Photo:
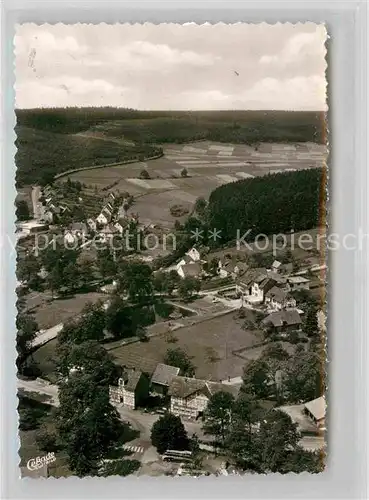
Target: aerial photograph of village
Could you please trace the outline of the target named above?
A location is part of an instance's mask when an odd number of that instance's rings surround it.
[[[325,246],[326,216],[327,138],[325,72],[325,27],[313,24],[239,24],[231,25],[105,25],[19,25],[15,36],[16,158],[15,238],[17,254],[17,308],[16,329],[20,475],[26,477],[113,476],[224,476],[278,473],[323,472],[326,462],[326,255]]]

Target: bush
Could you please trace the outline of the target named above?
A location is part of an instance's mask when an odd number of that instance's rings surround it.
[[[57,433],[49,431],[45,428],[41,428],[36,434],[36,441],[41,450],[48,452],[55,452],[59,450],[60,446],[58,442]]]
[[[189,440],[184,426],[180,418],[170,413],[167,413],[156,421],[153,426],[151,432],[151,441],[153,446],[157,448],[157,452],[161,454],[170,449],[175,450],[189,450]]]
[[[127,460],[121,459],[123,460],[117,460],[110,462],[105,463],[103,471],[102,470],[101,475],[105,477],[117,475],[120,476],[126,476],[132,474],[140,468],[141,464],[138,460],[133,460],[125,459]]]
[[[141,179],[150,179],[150,175],[146,169],[143,169],[140,174],[139,177]]]

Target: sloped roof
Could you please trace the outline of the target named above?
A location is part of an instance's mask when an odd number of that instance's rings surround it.
[[[130,370],[128,374],[128,380],[126,386],[125,384],[125,389],[131,391],[135,391],[135,390],[140,379],[143,374],[140,370]]]
[[[301,319],[299,314],[296,309],[290,309],[288,310],[284,310],[271,313],[267,317],[263,319],[262,323],[267,324],[271,323],[273,326],[278,327],[285,325],[283,324],[292,325],[297,325],[301,323]]]
[[[235,397],[239,396],[238,395],[239,390],[242,384],[225,384],[214,382],[207,382],[206,384],[211,395],[215,394],[215,393],[223,391],[231,394]]]
[[[267,270],[264,268],[250,268],[249,270],[245,272],[242,278],[242,282],[246,285],[250,285],[255,282],[259,283],[260,282],[264,280],[267,276]]]
[[[236,397],[238,393],[241,384],[235,385],[230,385],[192,378],[177,376],[175,376],[172,381],[169,387],[169,395],[172,396],[182,398],[186,398],[195,393],[202,391],[209,397],[218,392],[224,391],[233,395]]]
[[[291,276],[287,278],[287,279],[289,283],[297,284],[302,283],[306,283],[310,281],[310,280],[301,276]]]
[[[272,265],[272,267],[277,269],[283,264],[280,261],[276,260],[275,260]]]
[[[160,385],[169,386],[174,377],[177,376],[180,370],[178,367],[176,367],[160,363],[159,363],[156,368],[151,378],[151,383],[160,384]]]
[[[266,293],[266,297],[267,297],[281,303],[287,298],[287,293],[283,290],[282,289],[275,286],[274,286]]]
[[[322,396],[320,397],[315,399],[309,402],[305,403],[305,408],[313,415],[316,420],[320,420],[324,418],[325,418],[326,410],[326,403],[325,398],[326,397]]]
[[[185,264],[181,266],[182,269],[185,276],[187,277],[192,276],[190,277],[195,277],[202,273],[202,269],[201,264],[197,262],[195,262],[191,264]]]
[[[259,282],[259,288],[265,292],[267,292],[272,288],[273,288],[276,283],[272,278],[267,277],[260,281]]]
[[[72,222],[71,229],[73,231],[87,231],[87,225],[83,222],[74,222],[73,224]]]
[[[170,384],[168,393],[171,396],[182,398],[185,398],[193,394],[202,390],[206,389],[206,383],[205,381],[187,377],[175,376],[172,380]]]

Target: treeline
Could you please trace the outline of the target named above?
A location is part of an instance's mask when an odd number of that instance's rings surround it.
[[[263,141],[298,142],[309,141],[323,143],[325,135],[325,116],[323,112],[275,111],[195,111],[188,112],[172,111],[139,111],[131,109],[116,108],[46,108],[40,109],[16,110],[17,124],[23,126],[51,132],[66,134],[81,132],[93,128],[112,137],[123,137],[136,142],[153,143],[183,142],[202,139],[227,142],[242,143],[251,143]]]
[[[250,241],[263,232],[266,235],[305,230],[319,226],[319,212],[324,203],[325,190],[323,169],[312,168],[295,172],[278,173],[240,181],[220,186],[211,193],[208,208],[209,226],[221,231],[221,238],[217,243],[224,243],[243,236],[247,231],[251,230],[245,240]]]
[[[16,158],[17,172],[16,176],[17,188],[25,185],[38,183],[42,185],[51,182],[56,174],[75,168],[94,166],[131,160],[136,160],[140,161],[147,156],[152,156],[161,152],[161,148],[145,144],[133,145],[119,144],[115,142],[50,132],[42,129],[38,130],[17,126],[16,131],[17,135],[16,144],[17,149]]]

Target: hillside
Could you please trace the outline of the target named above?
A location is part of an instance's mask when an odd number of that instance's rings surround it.
[[[324,112],[250,111],[205,111],[187,112],[153,111],[140,111],[117,108],[70,108],[60,109],[50,109],[16,110],[18,125],[34,128],[38,130],[68,134],[86,131],[91,129],[103,132],[106,136],[123,138],[137,142],[151,143],[184,142],[205,138],[209,140],[237,143],[250,143],[262,141],[285,142],[303,142],[307,141],[323,143],[325,132]]]
[[[269,174],[265,176],[242,180],[221,186],[214,190],[210,195],[208,208],[209,218],[209,225],[222,233],[222,243],[236,239],[238,229],[241,236],[250,229],[249,240],[253,239],[258,234],[263,233],[267,235],[287,232],[291,230],[298,231],[309,229],[319,225],[321,207],[325,205],[323,199],[325,193],[324,184],[325,180],[323,168],[315,168],[292,172]]]
[[[16,158],[17,172],[16,176],[17,188],[25,185],[38,183],[43,184],[51,181],[54,175],[75,168],[106,164],[133,159],[142,159],[145,155],[149,156],[158,152],[160,148],[142,144],[138,145],[119,144],[114,141],[98,139],[73,135],[56,133],[40,129],[34,129],[17,125],[16,130],[17,138],[16,143],[17,149]]]

